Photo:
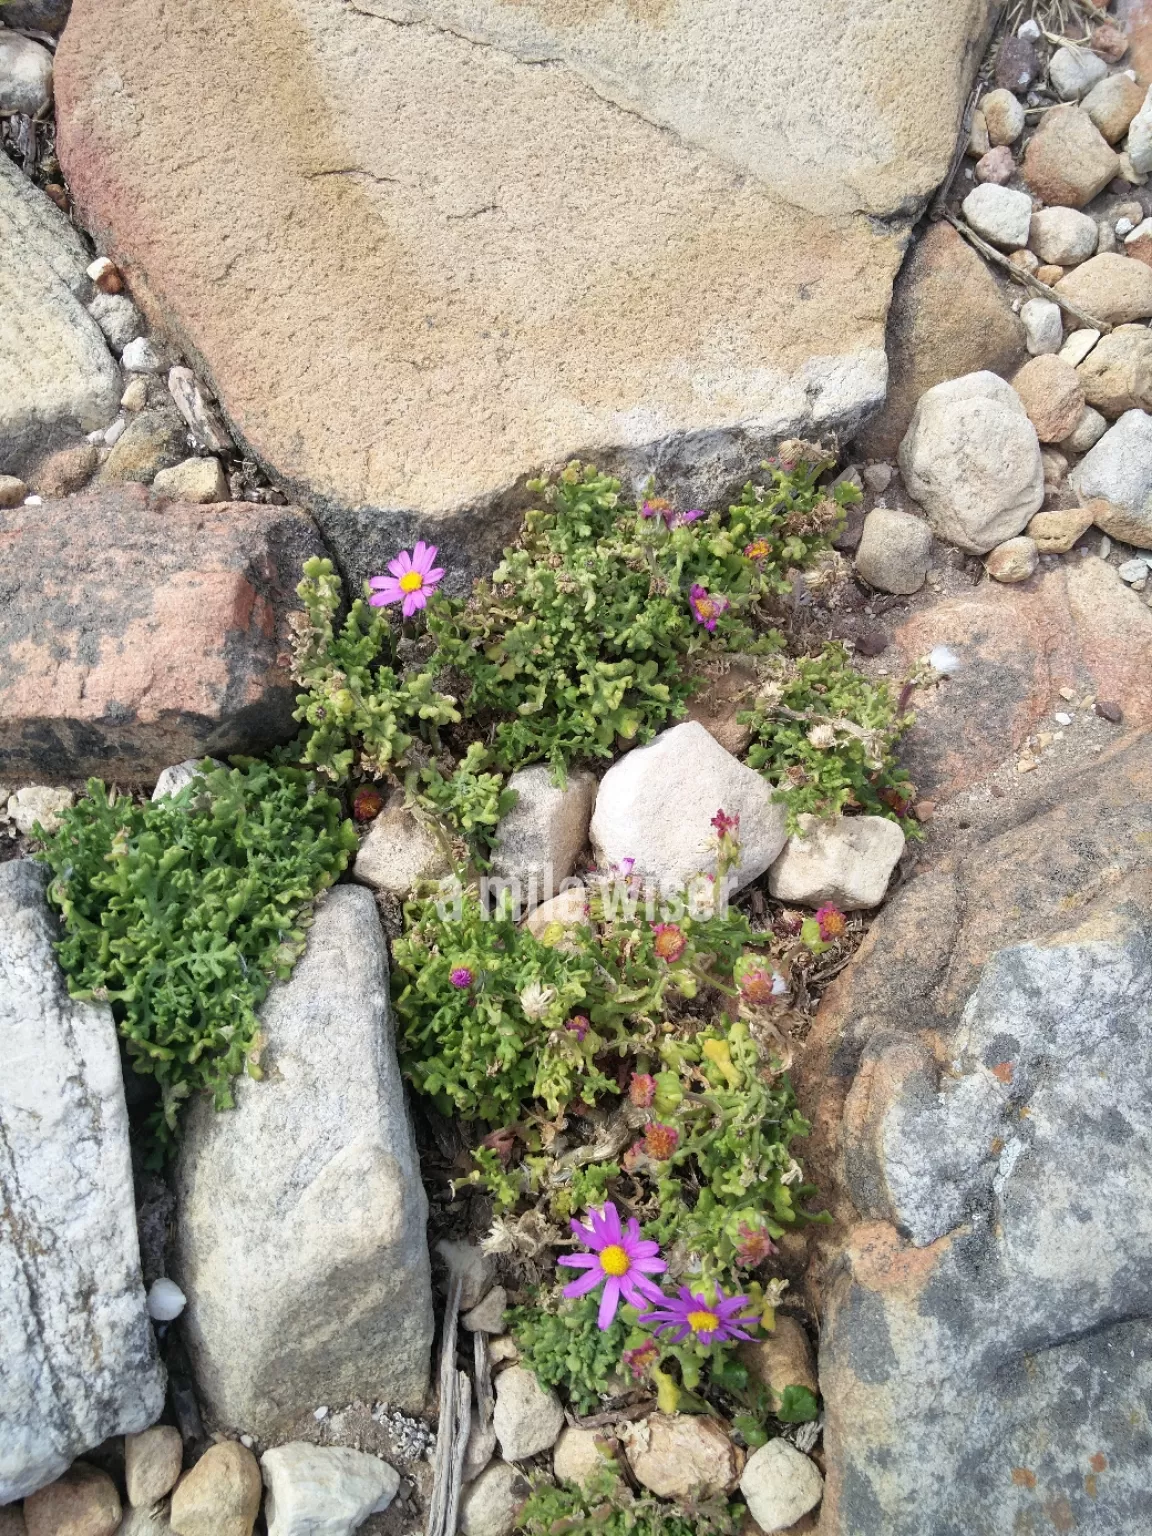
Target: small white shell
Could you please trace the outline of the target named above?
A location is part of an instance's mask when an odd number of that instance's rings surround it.
[[[148,1292],[147,1301],[147,1310],[151,1318],[157,1321],[168,1322],[178,1317],[185,1308],[187,1298],[180,1288],[171,1280],[164,1276],[155,1281]]]

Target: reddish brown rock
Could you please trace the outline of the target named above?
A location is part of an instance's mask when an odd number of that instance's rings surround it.
[[[1032,358],[1011,380],[1042,443],[1057,443],[1067,437],[1079,421],[1085,402],[1084,389],[1075,369],[1066,361],[1053,353]]]
[[[1084,111],[1074,105],[1066,105],[1047,112],[1026,149],[1021,168],[1025,182],[1045,203],[1081,208],[1119,173],[1119,158]]]
[[[985,369],[1007,376],[1027,357],[1023,327],[986,264],[951,226],[938,222],[913,247],[895,285],[887,329],[889,383],[886,404],[856,439],[857,447],[866,458],[894,459],[921,394],[938,383]]]
[[[0,773],[68,779],[90,775],[146,783],[172,761],[260,748],[292,737],[295,692],[290,679],[288,613],[299,606],[293,592],[304,560],[325,550],[309,517],[298,509],[233,504],[152,508],[145,487],[127,486],[0,513],[0,546],[4,551],[3,596],[0,606]]]
[[[700,671],[701,688],[688,703],[685,719],[698,721],[726,750],[737,756],[743,755],[751,739],[751,727],[737,722],[737,714],[752,707],[760,681],[751,658],[733,657],[715,665],[715,671]]]
[[[920,794],[940,802],[981,780],[1017,751],[1040,720],[1051,713],[1061,686],[1118,700],[1130,725],[1152,725],[1152,612],[1101,559],[1087,557],[1046,572],[1024,586],[1005,587],[991,582],[969,596],[953,597],[914,615],[895,631],[894,643],[908,667],[940,644],[953,649],[961,659],[960,671],[931,689],[917,690],[911,701],[917,717],[900,754]]]

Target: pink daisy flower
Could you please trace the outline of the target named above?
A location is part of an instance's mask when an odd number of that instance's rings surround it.
[[[671,1332],[671,1343],[678,1343],[689,1337],[705,1346],[737,1339],[748,1340],[751,1336],[737,1325],[756,1321],[746,1310],[751,1304],[746,1296],[725,1298],[717,1287],[715,1302],[709,1301],[703,1293],[696,1293],[686,1286],[681,1286],[676,1298],[661,1297],[662,1304],[639,1318],[640,1323],[654,1326],[658,1333]]]
[[[622,1298],[635,1307],[645,1307],[664,1299],[658,1285],[647,1276],[666,1270],[666,1264],[659,1256],[659,1245],[654,1241],[641,1239],[638,1221],[632,1217],[623,1227],[616,1206],[609,1200],[601,1210],[589,1209],[587,1227],[575,1220],[570,1221],[571,1230],[591,1252],[561,1256],[557,1261],[560,1266],[587,1270],[580,1278],[564,1288],[563,1295],[568,1298],[580,1297],[604,1285],[597,1325],[602,1332],[608,1330]]]
[[[425,607],[428,595],[445,575],[444,568],[432,568],[438,548],[418,540],[413,551],[403,551],[387,565],[391,576],[375,576],[370,579],[369,586],[372,590],[368,600],[371,606],[386,606],[401,601],[403,618],[408,618]]]

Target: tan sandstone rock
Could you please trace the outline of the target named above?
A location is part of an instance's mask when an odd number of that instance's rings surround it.
[[[1121,324],[1152,316],[1152,269],[1142,262],[1114,253],[1103,253],[1091,258],[1065,275],[1057,285],[1060,294],[1078,304],[1094,318],[1110,324]]]
[[[894,458],[920,396],[940,382],[985,369],[1007,376],[1026,358],[1024,328],[982,257],[949,225],[942,222],[930,226],[924,236],[915,243],[895,285],[886,333],[890,370],[888,396],[882,408],[857,437],[857,446],[867,457]],[[1013,253],[1024,258],[1033,253]]]
[[[418,529],[479,567],[501,546],[523,475],[580,451],[634,474],[654,469],[705,497],[747,473],[784,434],[836,425],[849,433],[884,396],[883,319],[903,237],[865,217],[914,207],[945,173],[988,14],[984,0],[957,0],[925,26],[914,0],[864,9],[848,0],[778,0],[733,12],[692,5],[506,5],[484,0],[221,0],[212,7],[212,45],[194,8],[124,0],[112,29],[100,0],[78,0],[56,58],[59,148],[73,194],[146,312],[199,359],[238,435],[291,486],[311,494],[354,586]]]
[[[1146,325],[1120,325],[1100,340],[1076,370],[1081,381],[1086,402],[1107,417],[1114,418],[1131,409],[1147,409],[1152,403],[1152,334]]]
[[[1078,424],[1085,402],[1085,392],[1076,369],[1057,355],[1045,354],[1033,358],[1015,375],[1011,381],[1042,443],[1057,443],[1066,438]]]
[[[106,1473],[83,1461],[78,1461],[59,1479],[24,1500],[24,1515],[28,1536],[112,1536],[119,1528],[122,1511],[120,1499],[113,1481]]]
[[[659,1497],[706,1498],[724,1493],[732,1486],[738,1471],[735,1449],[725,1433],[713,1419],[698,1416],[654,1414],[632,1428],[625,1442],[628,1460],[639,1482]]]
[[[224,1441],[210,1447],[192,1469],[181,1480],[173,1493],[170,1519],[177,1536],[250,1536],[259,1510],[263,1490],[259,1465],[251,1451],[236,1441]]]

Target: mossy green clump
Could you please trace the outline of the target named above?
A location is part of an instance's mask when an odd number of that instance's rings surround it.
[[[232,769],[211,766],[176,795],[141,804],[90,780],[87,796],[62,815],[60,828],[36,856],[53,871],[47,898],[61,912],[65,934],[56,950],[72,996],[109,1002],[135,1071],[156,1077],[162,1100],[150,1123],[156,1149],[172,1141],[181,1104],[195,1091],[209,1091],[218,1109],[232,1105],[231,1080],[241,1072],[260,1077],[257,1008],[274,980],[287,978],[304,945],[312,903],[342,872],[356,846],[355,829],[342,815],[339,802],[299,769],[240,759]]]

